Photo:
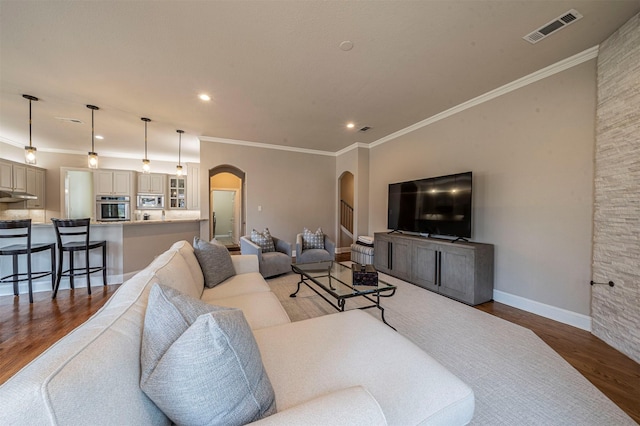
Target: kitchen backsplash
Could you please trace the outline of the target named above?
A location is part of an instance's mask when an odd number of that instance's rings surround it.
[[[26,219],[31,218],[33,223],[44,223],[46,214],[45,215],[46,210],[42,209],[22,209],[24,210],[16,209],[7,209],[0,207],[0,220],[7,220]]]

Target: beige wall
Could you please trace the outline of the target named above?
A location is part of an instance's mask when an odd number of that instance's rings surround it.
[[[601,45],[598,61],[598,100],[593,255],[593,279],[598,282],[614,281],[614,287],[599,285],[593,287],[592,300],[593,333],[640,363],[640,15],[637,15]]]
[[[595,96],[595,60],[587,62],[417,130],[371,149],[370,156],[370,232],[386,230],[387,185],[392,182],[470,171],[474,172],[473,205],[473,241],[495,244],[495,288],[498,295],[519,297],[537,303],[570,311],[587,317],[590,313],[590,277]]]
[[[246,173],[246,229],[248,233],[253,228],[261,230],[268,227],[273,235],[295,244],[296,233],[302,232],[304,227],[314,230],[319,227],[335,241],[336,204],[337,191],[335,171],[335,157],[330,156],[261,148],[205,141],[200,142],[200,175],[201,189],[200,198],[203,202],[201,208],[201,217],[209,217],[208,188],[208,170],[220,165],[228,164],[238,168]],[[260,205],[263,211],[257,210]]]
[[[354,238],[360,235],[368,235],[369,219],[369,148],[358,147],[349,150],[336,157],[336,177],[341,176],[344,172],[348,171],[354,175],[354,198],[353,202],[354,212]]]

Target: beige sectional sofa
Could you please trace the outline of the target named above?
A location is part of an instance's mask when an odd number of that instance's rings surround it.
[[[214,288],[205,288],[202,272],[191,245],[181,240],[160,256],[146,268],[124,283],[99,312],[28,365],[0,387],[0,424],[119,425],[163,425],[172,423],[140,389],[140,350],[145,311],[150,289],[154,283],[164,284],[208,303],[242,309],[258,345],[264,366],[275,392],[277,413],[254,423],[260,425],[382,425],[461,425],[470,422],[474,409],[474,396],[471,389],[415,345],[367,313],[355,310],[292,323],[280,303],[258,271],[256,256],[231,256],[236,275]]]

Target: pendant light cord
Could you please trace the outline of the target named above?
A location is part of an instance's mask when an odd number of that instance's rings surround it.
[[[29,99],[29,147],[32,148],[32,101],[33,100]]]
[[[91,109],[92,113],[92,147],[91,151],[95,153],[94,144],[94,109]]]
[[[147,121],[145,121],[145,159],[147,159]]]

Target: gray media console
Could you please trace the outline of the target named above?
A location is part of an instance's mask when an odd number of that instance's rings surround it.
[[[403,234],[376,233],[374,240],[374,264],[377,270],[387,274],[470,305],[476,305],[493,299],[494,247],[490,244],[463,242],[456,242]]]

